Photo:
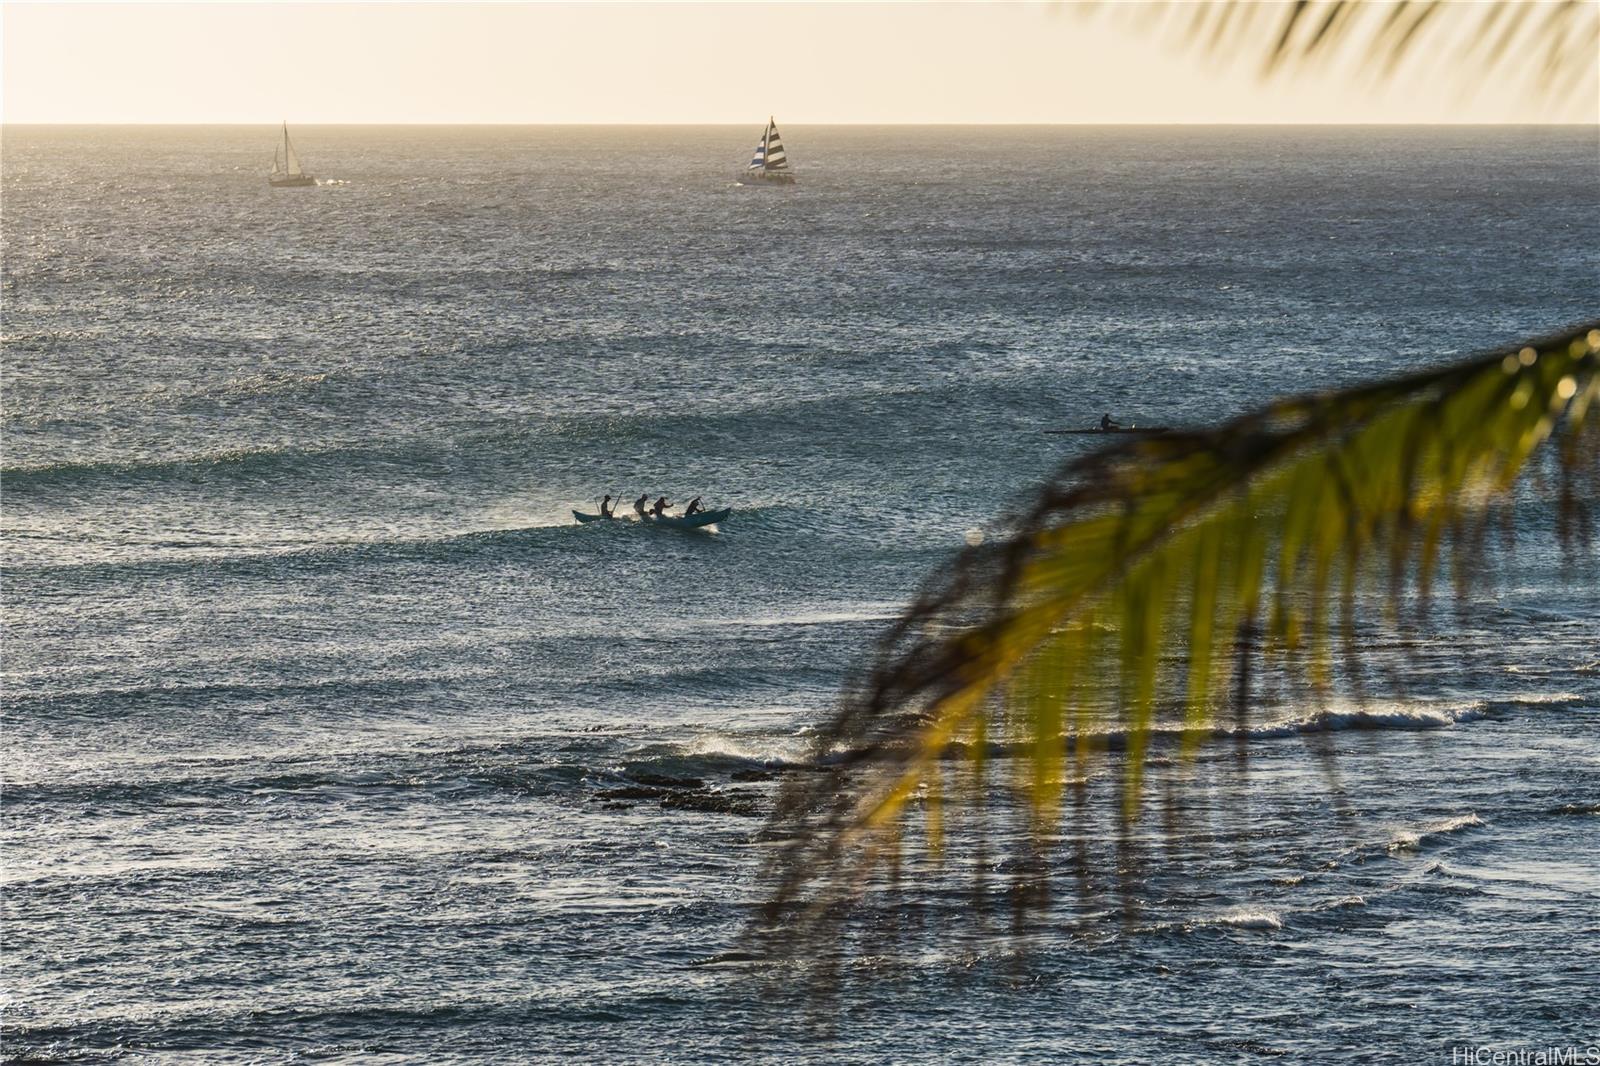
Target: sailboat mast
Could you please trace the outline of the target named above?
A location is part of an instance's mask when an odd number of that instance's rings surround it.
[[[762,157],[762,167],[763,171],[768,170],[768,165],[771,136],[775,122],[773,117],[769,115],[769,124],[764,133]]]

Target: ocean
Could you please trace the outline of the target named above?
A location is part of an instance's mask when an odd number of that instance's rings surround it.
[[[1279,1056],[1448,1062],[1452,1048],[1600,1044],[1600,599],[1593,548],[1574,565],[1549,538],[1549,497],[1529,493],[1516,558],[1460,618],[1412,650],[1371,650],[1410,684],[1363,707],[1305,708],[1249,737],[1250,763],[1201,753],[1212,801],[1204,889],[1151,872],[1140,919],[1093,936],[1045,923],[1020,962],[1013,941],[862,962],[848,997],[819,1011],[802,984],[738,965],[699,965],[729,948],[761,894],[762,818],[849,674],[927,575],[1093,439],[1040,432],[1099,421],[1204,425],[1290,394],[1401,372],[1594,316],[1600,292],[1600,141],[1594,128],[1114,127],[783,127],[796,187],[735,186],[759,127],[291,128],[315,189],[267,186],[275,128],[6,127],[3,134],[4,940],[4,1056],[14,1062],[802,1062],[1242,1061]],[[606,493],[735,509],[711,534],[574,523]]]

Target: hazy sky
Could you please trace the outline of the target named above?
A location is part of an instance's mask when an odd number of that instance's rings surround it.
[[[1141,31],[1119,12],[1093,14],[1071,4],[257,4],[7,4],[3,4],[3,118],[10,122],[292,122],[679,123],[760,122],[771,112],[787,123],[1057,122],[1595,122],[1600,115],[1597,92],[1554,100],[1442,73],[1424,61],[1396,82],[1381,84],[1346,64],[1261,83],[1258,54],[1231,62],[1178,47],[1173,35]]]

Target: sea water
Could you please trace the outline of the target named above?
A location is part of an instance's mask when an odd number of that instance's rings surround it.
[[[695,965],[729,947],[761,893],[759,828],[782,778],[881,629],[967,537],[1004,535],[1003,514],[1049,471],[1097,442],[1040,432],[1097,423],[1210,424],[1271,398],[1417,368],[1594,315],[1600,290],[1600,160],[1594,128],[785,128],[796,187],[737,187],[750,131],[736,128],[300,128],[295,135],[317,188],[271,190],[265,180],[275,131],[263,128],[7,128],[4,133],[4,1052],[34,1061],[1006,1061],[1374,1054],[1444,1062],[1452,1047],[1593,1044],[1600,933],[1600,607],[1593,558],[1562,559],[1535,499],[1516,561],[1470,617],[1409,652],[1371,653],[1412,680],[1403,696],[1341,711],[1303,707],[1249,737],[1249,773],[1218,760],[1207,832],[1229,844],[1196,892],[1170,871],[1142,888],[1142,917],[1095,938],[1036,932],[1022,980],[1005,939],[959,958],[922,947],[812,1025],[804,991],[735,967]],[[642,494],[735,509],[714,535],[574,523],[571,511]],[[1330,746],[1345,799],[1329,802]]]

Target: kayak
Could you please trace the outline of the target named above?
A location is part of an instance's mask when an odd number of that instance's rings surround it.
[[[703,511],[690,516],[663,516],[659,518],[652,517],[641,520],[642,524],[663,526],[670,528],[699,528],[723,521],[731,514],[731,507],[713,511]],[[573,516],[580,523],[611,521],[636,522],[641,521],[633,516],[614,516],[610,518],[601,515],[581,512],[574,509]]]
[[[1174,428],[1169,426],[1147,427],[1128,426],[1105,429],[1097,427],[1077,429],[1057,429],[1043,430],[1045,434],[1064,435],[1080,434],[1085,435],[1116,434],[1157,434],[1171,432]]]

